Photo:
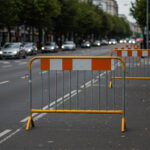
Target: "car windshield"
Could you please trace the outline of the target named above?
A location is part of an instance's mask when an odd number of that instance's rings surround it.
[[[10,44],[6,44],[5,43],[4,48],[19,48],[20,46],[20,44],[12,43],[8,43]]]
[[[28,47],[32,47],[32,43],[27,43],[23,46]]]
[[[74,43],[71,41],[67,41],[63,43],[66,44],[72,45]]]
[[[47,46],[55,46],[55,43],[53,42],[49,43],[44,44]]]

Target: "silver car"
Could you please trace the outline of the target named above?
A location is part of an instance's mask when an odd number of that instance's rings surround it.
[[[12,43],[6,43],[2,48],[0,52],[1,57],[4,58],[26,58],[26,52],[23,47],[23,44],[19,42],[14,43],[16,42]]]
[[[37,49],[36,45],[32,42],[25,42],[24,44],[24,48],[28,56],[29,55],[36,55],[37,53]]]
[[[62,50],[75,50],[76,48],[76,44],[72,41],[65,41],[67,42],[63,42],[65,43],[61,46]]]
[[[46,43],[41,49],[42,53],[47,52],[57,52],[59,47],[58,46],[55,42],[48,42],[50,43]]]

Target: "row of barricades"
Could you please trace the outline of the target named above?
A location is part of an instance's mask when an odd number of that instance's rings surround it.
[[[33,117],[40,113],[77,113],[100,114],[119,114],[122,116],[121,123],[121,131],[124,132],[126,128],[125,115],[125,79],[149,79],[149,74],[145,71],[148,66],[146,62],[150,54],[150,50],[130,49],[118,49],[111,50],[111,56],[106,57],[74,56],[45,56],[41,56],[32,58],[29,63],[29,77],[28,81],[29,85],[29,102],[30,106],[29,117],[26,127],[26,130],[29,130],[30,124],[34,127]],[[35,74],[34,69],[31,68],[35,63],[39,65],[40,77],[39,74]],[[135,77],[134,71],[138,72]],[[147,57],[143,61],[142,57]],[[131,66],[130,63],[134,63]],[[114,80],[119,79],[121,80]]]

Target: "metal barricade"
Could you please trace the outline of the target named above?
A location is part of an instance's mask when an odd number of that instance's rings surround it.
[[[121,58],[117,57],[105,57],[73,56],[75,57],[69,56],[49,56],[45,57],[39,56],[34,58],[30,60],[29,65],[29,101],[30,107],[29,118],[26,126],[26,130],[29,130],[30,124],[34,127],[34,123],[33,118],[34,114],[43,113],[69,113],[108,114],[119,114],[122,116],[121,127],[121,131],[124,132],[125,130],[125,66],[124,62]],[[122,82],[115,86],[111,89],[109,89],[109,80],[111,74],[122,77]],[[35,75],[33,70],[30,64],[34,65],[34,61],[38,61],[40,70],[40,74]],[[120,64],[120,68],[115,66],[116,62]],[[41,84],[39,88],[37,84]],[[34,78],[38,78],[35,81]],[[36,91],[34,94],[34,89]],[[39,83],[36,82],[39,81]]]
[[[125,79],[136,80],[150,80],[150,70],[149,72],[150,66],[150,50],[148,49],[130,49],[126,50],[118,49],[114,49],[116,50],[112,50],[110,56],[116,56],[122,58],[124,60],[126,69],[126,75]],[[112,79],[122,79],[122,77],[113,77],[112,75]],[[110,89],[112,85],[112,81],[110,81]]]

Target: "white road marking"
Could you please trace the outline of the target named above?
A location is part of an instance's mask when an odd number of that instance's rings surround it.
[[[26,62],[20,62],[19,65],[26,65],[28,63]]]
[[[14,135],[21,131],[22,128],[20,128],[18,129],[6,137],[4,139],[0,140],[0,144],[1,144],[12,137]]]
[[[23,119],[19,122],[23,123],[27,121],[28,121],[28,117],[27,117]],[[58,103],[62,101],[63,100],[63,97],[60,97],[59,100],[58,98],[56,102]],[[55,105],[55,101],[52,102],[52,104],[51,102],[49,107],[51,107]],[[64,98],[66,98],[70,96],[70,93],[67,93],[69,94],[64,95]],[[47,105],[42,108],[44,110],[48,108],[48,105]],[[72,94],[76,93],[76,90],[73,90],[71,93]],[[37,115],[39,113],[35,113],[32,115],[33,117]],[[82,91],[77,90],[80,92]],[[64,99],[64,101],[65,101],[65,100]]]
[[[4,131],[0,133],[0,138],[10,132],[12,131],[9,129],[7,129],[5,130]]]
[[[5,64],[9,64],[11,63],[7,61],[4,61],[0,62],[0,63]]]
[[[25,75],[19,78],[24,79],[28,78],[28,74]]]
[[[0,81],[0,85],[8,83],[10,81],[2,81],[1,83]]]
[[[6,66],[2,66],[2,68],[8,68],[13,66],[11,65],[4,65]]]
[[[4,139],[0,140],[0,144],[1,144],[12,137],[13,136],[19,132],[20,132],[23,127],[21,128],[19,128],[12,133],[6,137]],[[45,115],[47,114],[45,113],[38,115],[33,119],[37,120],[41,118]],[[65,102],[70,99],[70,93],[69,93],[65,95],[64,98],[65,98],[64,101]],[[63,97],[59,98],[57,101],[57,103],[59,103],[57,106],[61,105],[63,102]],[[71,93],[71,97],[75,96],[77,94],[77,90],[73,90]],[[51,107],[52,106],[55,104],[55,101],[54,101],[50,104],[51,110],[52,109],[54,109],[54,107]],[[24,122],[28,120],[28,117],[24,119],[19,122]],[[47,109],[48,107],[48,106],[47,104],[44,108],[43,106],[43,109]],[[88,84],[92,81],[89,81],[85,84],[90,85]],[[78,93],[82,92],[82,90],[78,90]],[[97,83],[97,80],[93,79],[95,83],[96,81]],[[35,114],[36,116],[36,113]],[[33,115],[34,117],[34,114]]]

